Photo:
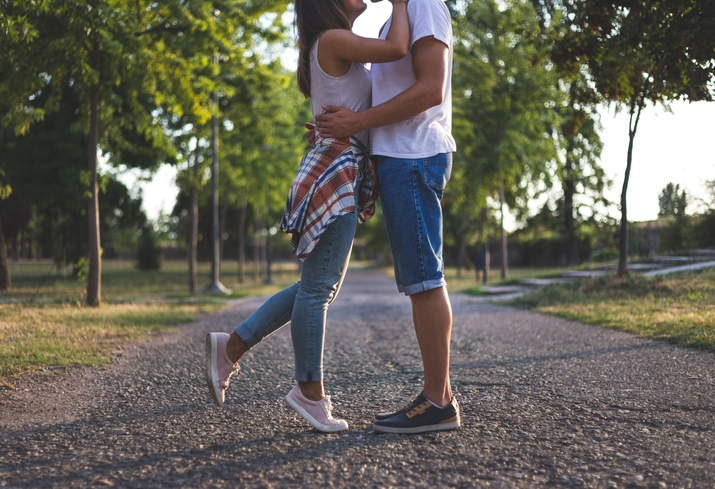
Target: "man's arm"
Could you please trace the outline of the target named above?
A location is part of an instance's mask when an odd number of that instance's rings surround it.
[[[449,57],[449,49],[447,45],[431,36],[418,39],[412,46],[412,62],[416,80],[412,86],[393,98],[379,105],[358,113],[341,106],[324,106],[323,109],[330,113],[316,115],[316,126],[322,137],[338,138],[351,136],[361,131],[404,121],[442,103],[446,89]]]

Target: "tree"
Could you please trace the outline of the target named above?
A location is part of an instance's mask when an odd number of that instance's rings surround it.
[[[309,116],[309,105],[298,91],[294,73],[289,73],[278,62],[268,63],[255,85],[241,90],[242,96],[229,101],[226,111],[227,116],[231,119],[234,129],[225,139],[226,161],[230,164],[224,174],[226,186],[236,190],[232,197],[233,203],[240,206],[240,218],[237,232],[239,239],[239,278],[245,268],[246,222],[248,206],[252,208],[254,217],[263,223],[254,223],[254,231],[277,228],[283,213],[290,185],[297,171],[300,160],[308,149],[302,124]],[[265,260],[269,259],[271,251],[268,247],[270,233],[261,241],[262,253]],[[270,268],[267,262],[265,279],[270,280]]]
[[[4,238],[11,248],[13,261],[19,261],[19,239],[21,234],[27,230],[33,215],[32,209],[28,206],[16,192],[14,192],[4,200],[0,200],[0,213],[2,216],[2,222]]]
[[[85,254],[87,230],[86,218],[87,214],[86,197],[88,174],[85,170],[88,139],[83,129],[81,110],[82,106],[78,94],[67,80],[63,84],[59,80],[45,85],[30,103],[42,107],[53,92],[62,92],[56,109],[34,124],[28,133],[18,135],[10,128],[0,128],[0,145],[5,149],[0,154],[0,166],[4,168],[8,180],[14,188],[16,195],[34,209],[33,228],[41,230],[42,239],[32,239],[44,251],[44,255],[53,257],[58,265],[69,263],[76,265]],[[132,228],[139,229],[145,224],[146,218],[141,210],[141,197],[131,195],[123,184],[107,174],[98,178],[100,192],[104,195],[99,204],[100,228],[110,255],[117,244],[117,238],[125,240]],[[122,152],[122,158],[130,161],[134,166],[151,167],[161,158],[147,142],[125,130],[125,137],[136,139],[131,151]],[[34,168],[32,172],[27,171],[28,167]]]
[[[566,244],[566,265],[574,265],[578,263],[577,243],[577,226],[581,216],[577,195],[587,193],[591,200],[590,205],[600,202],[605,203],[603,192],[606,184],[605,173],[599,164],[599,160],[603,144],[598,133],[599,125],[596,111],[597,95],[588,85],[581,72],[573,74],[561,73],[562,81],[566,92],[565,101],[558,109],[561,116],[561,121],[558,127],[559,131],[560,156],[557,168],[557,178],[561,182],[563,193],[561,204],[558,208],[562,218],[562,223]]]
[[[12,288],[12,284],[9,269],[7,257],[7,250],[4,238],[3,231],[2,218],[0,215],[0,292]],[[11,189],[9,186],[5,185],[1,177],[3,177],[3,172],[0,167],[0,202],[3,201],[11,195]]]
[[[502,251],[502,277],[506,278],[508,272],[506,232],[504,228],[504,207],[525,207],[529,189],[534,189],[540,181],[548,179],[547,165],[556,158],[556,146],[552,133],[558,117],[554,108],[559,97],[554,74],[548,65],[542,45],[544,39],[534,9],[528,2],[517,0],[503,2],[489,1],[450,4],[455,27],[455,42],[453,91],[455,110],[455,137],[460,150],[455,161],[464,168],[457,171],[484,195],[495,196],[499,204]],[[469,205],[475,212],[480,207]]]
[[[245,62],[241,57],[235,62],[230,58],[221,64],[219,77],[228,89],[219,98],[219,131],[221,142],[218,156],[222,162],[219,185],[221,189],[221,237],[225,233],[239,237],[239,280],[243,275],[245,260],[245,238],[249,206],[254,211],[268,207],[273,209],[273,217],[277,217],[276,211],[282,211],[284,200],[301,156],[306,146],[302,126],[306,104],[298,92],[293,74],[286,72],[279,62],[257,59],[250,70],[244,66]],[[204,186],[206,182],[206,166],[211,156],[208,140],[210,134],[207,127],[187,120],[181,121],[181,126],[190,127],[191,131],[177,136],[177,143],[184,155],[177,180],[181,192],[173,212],[177,216],[187,217],[189,222],[183,226],[189,247],[189,291],[194,294],[197,289],[195,274],[198,246],[200,208],[209,196]],[[240,222],[236,228],[228,229],[229,212],[240,213]]]
[[[195,79],[197,66],[206,66],[218,48],[235,54],[237,41],[242,38],[255,39],[272,30],[261,27],[259,20],[261,14],[270,10],[283,11],[286,2],[278,0],[248,3],[221,2],[221,16],[211,1],[197,0],[186,2],[181,0],[124,2],[120,0],[48,0],[44,2],[24,2],[5,0],[3,24],[9,26],[0,35],[1,66],[10,74],[0,85],[0,95],[11,94],[3,120],[21,132],[53,108],[51,104],[33,112],[25,109],[37,87],[52,80],[71,79],[80,95],[88,143],[89,207],[89,279],[87,300],[90,305],[99,305],[101,297],[101,264],[97,175],[97,151],[102,149],[114,163],[121,161],[123,153],[131,153],[133,140],[126,135],[135,135],[171,156],[173,152],[162,122],[171,117],[180,117],[184,110],[205,117],[210,114],[209,91],[216,90],[216,83],[209,78]]]
[[[158,245],[156,235],[151,226],[147,226],[142,230],[142,234],[139,240],[136,253],[137,259],[137,269],[144,271],[148,271],[159,270],[161,266],[160,256],[161,254],[161,247]]]
[[[705,2],[686,0],[676,2],[661,0],[618,1],[598,0],[562,0],[557,4],[567,12],[563,17],[567,25],[554,47],[552,59],[565,69],[578,70],[581,65],[587,67],[591,82],[600,95],[618,108],[625,108],[629,114],[629,141],[623,187],[621,193],[621,218],[618,275],[628,276],[628,239],[627,194],[635,137],[642,112],[648,102],[665,104],[674,99],[701,100],[712,100],[711,82],[715,69],[715,54],[711,48],[715,43],[715,10]],[[545,0],[539,4],[552,6],[558,2]]]
[[[678,184],[668,183],[661,192],[658,197],[659,207],[658,217],[673,216],[681,215],[685,213],[685,208],[687,205],[687,196],[685,190],[680,191],[680,185]]]

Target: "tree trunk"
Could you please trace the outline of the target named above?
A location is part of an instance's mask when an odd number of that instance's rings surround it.
[[[0,291],[10,290],[12,287],[11,279],[9,271],[9,266],[7,258],[7,250],[2,228],[2,221],[0,215]]]
[[[238,272],[238,279],[239,283],[243,284],[245,280],[245,231],[247,207],[247,192],[245,188],[243,191],[239,222],[239,231],[238,239],[239,243]]]
[[[272,255],[271,238],[270,231],[266,236],[266,271],[265,284],[273,284],[274,282],[272,276],[272,263],[273,259]]]
[[[197,258],[198,236],[198,229],[199,213],[198,209],[199,185],[199,154],[198,135],[197,137],[197,145],[195,151],[193,174],[191,193],[191,206],[190,215],[191,215],[190,228],[188,258],[188,277],[189,293],[193,295],[197,293]]]
[[[487,217],[486,211],[486,207],[482,207],[479,212],[478,225],[478,235],[477,239],[478,245],[478,249],[482,247],[478,243],[483,243],[484,256],[485,260],[483,271],[483,283],[486,285],[489,266],[488,259],[489,261],[488,242],[488,236],[485,237],[485,225]],[[475,265],[475,277],[477,284],[479,281],[480,262]],[[479,262],[481,259],[482,251],[478,251],[479,255],[477,257]]]
[[[459,240],[458,252],[457,265],[457,278],[461,278],[462,274],[462,268],[466,268],[467,271],[469,271],[473,265],[468,255],[467,250],[466,237],[462,236]]]
[[[266,224],[267,220],[265,212],[261,219],[260,231],[260,261],[262,273],[262,279],[264,283],[268,281],[267,262],[267,243],[266,234],[264,234],[264,230],[266,230]]]
[[[501,270],[501,278],[504,279],[508,278],[508,256],[507,237],[506,232],[504,226],[504,194],[503,181],[499,187],[500,211],[501,246],[502,257]]]
[[[269,196],[270,191],[266,191],[266,210],[264,220],[264,229],[266,229],[265,240],[265,255],[266,265],[265,284],[274,284],[272,276],[272,260],[271,237],[268,220],[271,212]]]
[[[218,92],[213,92],[212,138],[212,208],[212,248],[211,281],[208,288],[216,291],[221,290],[220,279],[220,256],[219,218],[219,191],[218,187],[219,173],[219,129],[217,113],[218,109]],[[218,65],[218,55],[214,53],[214,64]]]
[[[458,252],[456,268],[456,278],[461,279],[462,277],[462,270],[464,262],[463,259],[463,253],[462,253],[464,245],[464,239],[461,238],[459,239]]]
[[[226,219],[229,202],[228,196],[231,188],[229,183],[226,188],[224,199],[221,210],[219,228],[219,263],[223,263],[224,253],[224,244],[225,242],[224,237],[226,226]],[[219,281],[221,278],[221,271],[219,268]]]
[[[20,259],[19,250],[19,233],[17,233],[11,240],[11,247],[10,245],[13,263],[19,263]]]
[[[488,244],[488,237],[484,245],[485,265],[483,272],[483,284],[487,284],[488,280],[488,276],[490,268],[490,253]]]
[[[572,177],[573,166],[571,157],[567,155],[566,162],[564,184],[564,228],[566,239],[567,254],[566,258],[566,262],[569,266],[578,264],[578,255],[575,228],[573,200],[575,192],[575,183]]]
[[[89,145],[89,161],[88,168],[90,176],[89,227],[89,272],[87,288],[87,304],[91,306],[99,306],[101,301],[101,253],[98,200],[97,169],[97,154],[99,138],[99,93],[100,89],[99,80],[90,87],[90,122]],[[99,46],[95,43],[92,62],[92,68],[99,73]]]
[[[72,261],[73,265],[73,275],[76,279],[79,274],[79,269],[78,265],[80,260],[84,255],[83,250],[83,243],[81,230],[82,226],[81,222],[82,218],[80,210],[72,213],[72,222],[74,238],[74,248]]]
[[[257,217],[254,221],[254,229],[252,242],[253,244],[253,278],[254,282],[258,282],[259,278],[260,268],[260,221]]]
[[[626,197],[632,163],[632,156],[635,136],[639,120],[645,101],[648,90],[648,84],[646,80],[641,93],[635,92],[631,103],[629,125],[629,142],[627,158],[627,165],[621,195],[621,222],[620,233],[618,275],[620,277],[626,277],[629,275],[628,264],[628,230],[627,207]]]
[[[191,194],[191,212],[190,231],[188,257],[188,277],[189,293],[193,295],[197,294],[197,255],[198,233],[198,191],[195,184]]]
[[[619,240],[619,258],[618,271],[617,275],[620,277],[626,277],[629,275],[628,264],[628,254],[629,250],[628,241],[628,229],[627,208],[626,195],[632,160],[632,153],[634,134],[632,131],[629,136],[629,146],[628,151],[626,172],[622,189],[620,202],[621,208],[621,222]]]

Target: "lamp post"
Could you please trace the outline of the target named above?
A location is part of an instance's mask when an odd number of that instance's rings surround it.
[[[220,281],[220,248],[218,219],[219,213],[218,182],[219,164],[218,160],[219,140],[219,133],[217,113],[218,111],[218,92],[214,91],[212,95],[213,99],[212,132],[212,253],[211,276],[211,283],[203,290],[207,293],[218,293],[229,294],[232,292],[224,286]],[[219,63],[219,55],[215,52],[213,62],[217,67]],[[216,9],[213,13],[216,20],[220,12]]]

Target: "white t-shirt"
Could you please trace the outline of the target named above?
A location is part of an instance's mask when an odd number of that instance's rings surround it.
[[[412,45],[421,38],[431,36],[449,46],[448,72],[446,88],[442,104],[434,107],[408,120],[371,130],[371,154],[403,158],[422,158],[456,151],[456,145],[451,133],[452,105],[451,89],[452,67],[452,31],[450,14],[442,0],[410,0],[407,7],[410,27],[410,46],[407,56],[400,60],[388,63],[373,63],[371,71],[372,79],[372,105],[376,106],[391,99],[411,86],[416,82],[412,62]],[[389,19],[382,31],[381,38],[385,39],[392,19]]]

